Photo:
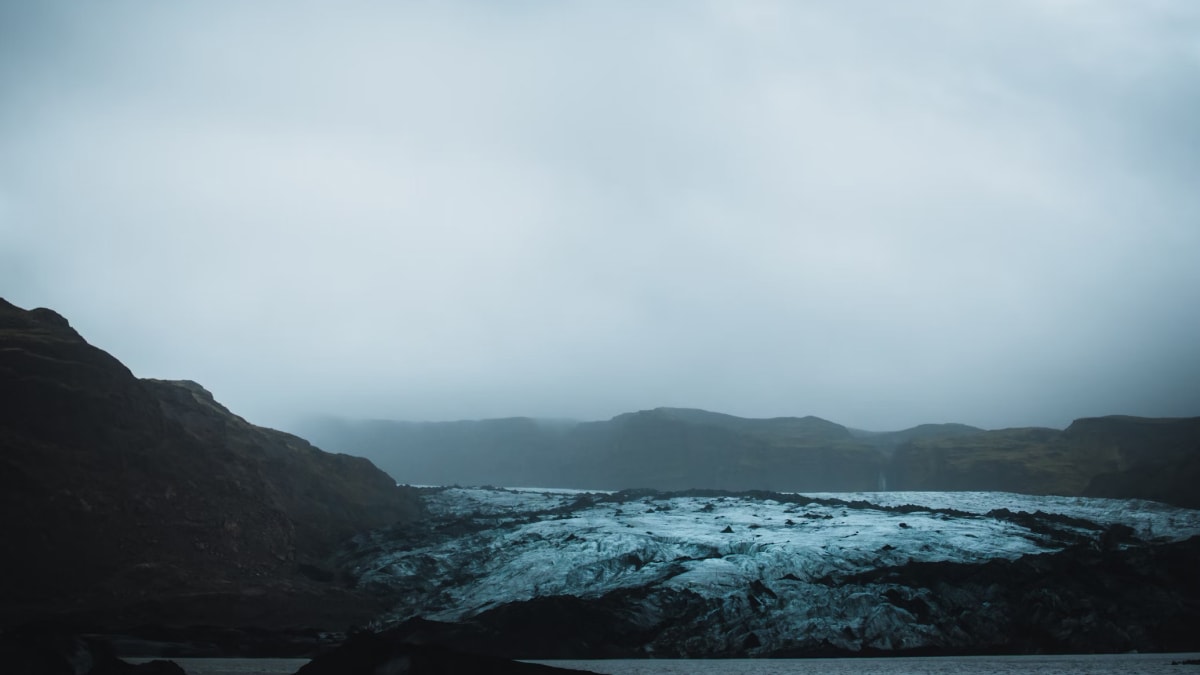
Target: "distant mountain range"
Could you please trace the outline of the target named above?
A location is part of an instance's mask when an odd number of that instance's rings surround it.
[[[652,488],[662,490],[711,489],[799,491],[940,490],[1000,490],[1026,493],[1144,498],[1200,509],[1200,418],[1156,419],[1118,416],[1079,419],[1064,430],[1033,428],[986,430],[962,424],[925,424],[895,432],[858,431],[813,416],[750,419],[696,409],[659,408],[624,414],[602,422],[544,421],[525,417],[451,422],[360,421],[329,418],[311,420],[295,430],[321,446],[367,457],[398,480],[410,484],[528,486],[598,489]]]

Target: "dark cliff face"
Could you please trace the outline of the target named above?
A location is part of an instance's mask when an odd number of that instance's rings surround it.
[[[61,316],[44,309],[26,311],[0,300],[0,515],[5,523],[6,574],[0,576],[0,620],[11,622],[46,613],[79,612],[103,621],[188,620],[255,622],[304,621],[306,607],[290,607],[288,595],[322,596],[327,591],[297,571],[316,567],[340,540],[354,532],[417,516],[418,500],[363,459],[326,453],[293,436],[253,426],[216,403],[208,392],[194,383],[139,380],[114,357],[88,344]],[[258,612],[271,603],[274,619]]]

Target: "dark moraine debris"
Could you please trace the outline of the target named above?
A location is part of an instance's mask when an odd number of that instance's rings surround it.
[[[393,632],[379,633],[362,633],[351,636],[344,644],[332,651],[317,657],[297,671],[296,675],[371,675],[377,673],[424,675],[452,673],[487,673],[497,675],[547,675],[555,673],[585,673],[590,671],[571,670],[458,651],[441,645],[411,643]]]

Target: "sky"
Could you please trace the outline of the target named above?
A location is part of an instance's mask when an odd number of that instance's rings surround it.
[[[50,306],[140,377],[196,380],[252,423],[286,427],[306,415],[442,420],[523,415],[591,420],[658,406],[695,407],[752,417],[815,415],[857,428],[883,430],[951,420],[985,427],[1066,426],[1073,418],[1109,414],[1200,416],[1200,4],[1190,0],[768,1],[438,2],[0,1],[0,296],[22,307]]]

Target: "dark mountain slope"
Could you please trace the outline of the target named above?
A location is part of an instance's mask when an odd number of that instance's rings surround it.
[[[9,623],[44,614],[79,614],[100,622],[139,621],[287,624],[356,620],[371,613],[354,607],[363,601],[308,578],[338,541],[354,532],[416,517],[420,508],[413,492],[398,487],[365,459],[324,453],[296,436],[254,426],[227,411],[196,383],[139,380],[114,357],[88,344],[62,317],[47,308],[25,311],[0,299],[0,518],[5,524],[5,573],[0,576],[0,620]]]

